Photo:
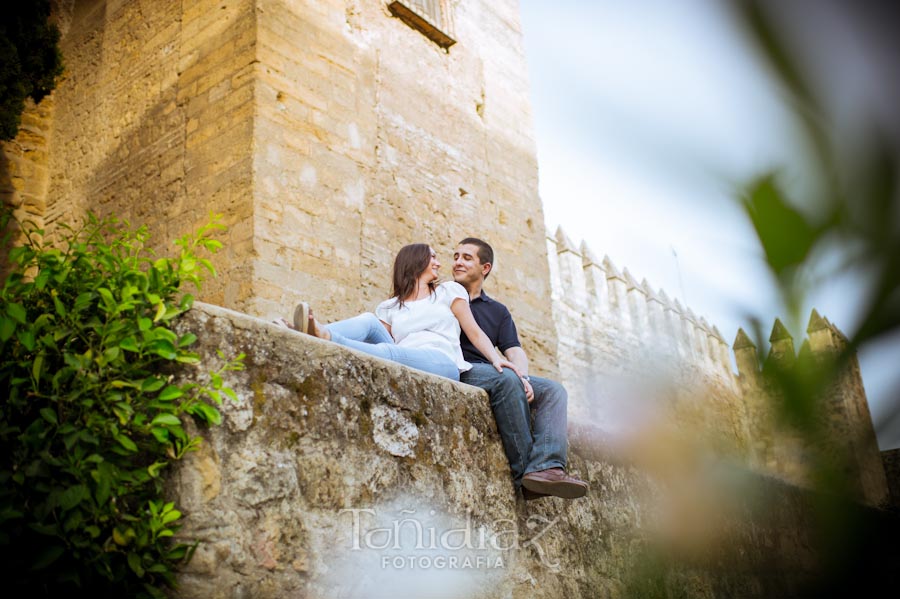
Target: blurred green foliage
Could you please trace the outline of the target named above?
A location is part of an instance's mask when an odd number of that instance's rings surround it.
[[[864,141],[851,152],[823,102],[829,91],[814,85],[808,65],[799,58],[795,39],[790,39],[775,3],[762,0],[742,0],[734,3],[737,15],[792,107],[809,155],[799,156],[813,181],[803,196],[788,193],[776,173],[765,173],[746,185],[740,199],[757,235],[790,320],[798,324],[811,291],[817,284],[856,273],[854,295],[863,299],[858,325],[831,356],[800,355],[797,360],[772,361],[763,369],[776,401],[774,408],[782,426],[799,434],[813,450],[811,458],[815,531],[820,561],[817,578],[796,591],[797,596],[834,596],[861,595],[887,581],[886,574],[896,569],[897,551],[891,540],[899,527],[896,517],[858,506],[853,487],[861,473],[847,464],[853,459],[840,452],[856,445],[856,440],[835,438],[824,424],[827,398],[848,367],[854,366],[858,349],[900,331],[900,204],[898,140],[891,138],[888,128],[875,124],[858,132]],[[760,319],[754,323],[759,348],[764,345]],[[890,406],[896,415],[900,406]]]
[[[779,182],[776,173],[766,173],[748,184],[741,195],[744,206],[758,236],[768,263],[792,316],[801,309],[809,287],[809,271],[824,254],[834,252],[842,256],[840,264],[818,275],[820,279],[838,276],[847,271],[872,274],[864,283],[867,287],[855,291],[868,302],[863,306],[860,326],[849,338],[848,352],[854,352],[862,345],[900,329],[900,192],[897,169],[900,162],[898,143],[882,126],[873,123],[866,131],[865,147],[850,154],[842,146],[844,140],[830,122],[816,90],[778,25],[770,3],[754,0],[736,2],[742,22],[794,108],[802,132],[811,151],[807,158],[816,182],[809,197],[791,197]]]

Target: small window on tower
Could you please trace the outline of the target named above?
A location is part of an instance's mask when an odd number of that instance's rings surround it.
[[[445,49],[456,43],[447,33],[451,28],[445,4],[446,0],[395,0],[389,3],[388,7],[392,14],[402,20],[409,26],[419,31],[435,43]]]

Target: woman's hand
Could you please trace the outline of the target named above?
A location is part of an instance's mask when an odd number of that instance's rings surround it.
[[[522,375],[516,365],[511,362],[507,360],[502,358],[495,353],[495,357],[492,363],[494,367],[498,372],[502,372],[502,368],[507,368],[514,371],[521,378]]]

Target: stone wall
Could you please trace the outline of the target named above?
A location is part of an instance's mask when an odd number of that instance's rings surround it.
[[[666,415],[683,423],[685,427],[718,438],[723,454],[747,455],[746,409],[737,377],[733,373],[728,346],[717,329],[662,291],[654,290],[646,280],[639,283],[627,269],[621,270],[607,257],[600,259],[583,243],[577,248],[560,227],[555,234],[547,236],[553,294],[553,317],[558,333],[561,377],[570,393],[572,418],[589,422],[611,435],[625,434],[644,423]]]
[[[839,377],[815,399],[816,435],[802,434],[785,423],[782,392],[762,370],[756,346],[741,329],[734,343],[735,373],[729,348],[718,329],[644,280],[639,283],[627,269],[620,271],[607,256],[600,261],[585,244],[576,247],[561,228],[547,238],[553,294],[553,314],[558,333],[561,379],[570,392],[570,417],[603,429],[606,435],[627,437],[660,421],[677,424],[685,436],[700,436],[713,446],[718,457],[735,459],[760,472],[811,488],[824,460],[831,462],[859,500],[874,506],[886,505],[889,494],[857,359],[852,355],[839,368]],[[836,368],[835,360],[848,341],[838,329],[814,310],[798,357],[792,337],[777,319],[769,339],[771,346],[765,360],[795,371],[819,367]]]
[[[204,290],[203,299],[270,319],[289,313],[299,299],[311,301],[320,317],[328,321],[371,309],[389,293],[392,257],[401,246],[415,242],[431,242],[444,262],[446,278],[455,242],[467,235],[483,237],[494,245],[498,255],[490,289],[512,306],[537,372],[556,373],[554,330],[544,327],[549,286],[525,60],[516,0],[442,1],[456,44],[447,51],[391,14],[383,0],[252,0],[224,1],[58,0],[54,6],[67,22],[61,44],[67,72],[37,120],[27,115],[22,144],[4,150],[10,164],[4,187],[8,202],[35,205],[30,211],[53,230],[56,224],[78,222],[88,210],[148,225],[161,249],[206,221],[210,212],[223,213],[227,230],[224,255],[216,262],[222,276]]]
[[[2,143],[0,154],[0,203],[11,209],[14,219],[7,227],[13,243],[21,241],[22,230],[16,223],[31,223],[32,227],[40,228],[44,226],[43,216],[46,208],[47,190],[49,180],[48,161],[48,140],[54,101],[50,95],[37,105],[29,98],[22,116],[19,132],[14,140]],[[6,247],[0,247],[0,281],[9,273]]]
[[[254,105],[252,88],[256,30],[252,2],[216,2],[76,0],[56,3],[56,12],[67,12],[68,25],[61,41],[66,70],[52,97],[55,107],[49,155],[50,182],[44,219],[50,230],[60,222],[77,223],[88,210],[129,220],[133,225],[148,225],[159,247],[169,252],[173,241],[207,221],[210,212],[224,213],[224,222],[230,227],[224,259],[219,263],[222,277],[205,291],[206,299],[235,306],[249,294],[250,269],[245,257],[252,251],[252,215],[251,158]]]
[[[589,497],[573,501],[551,498],[527,503],[516,497],[484,391],[365,355],[228,310],[198,303],[177,325],[198,335],[205,365],[215,366],[217,348],[246,353],[247,370],[226,374],[240,400],[223,406],[224,424],[201,432],[205,442],[170,477],[170,491],[187,518],[182,536],[201,540],[194,559],[179,576],[179,597],[501,598],[511,596],[577,598],[641,596],[739,597],[796,596],[835,575],[817,570],[822,548],[815,498],[807,492],[719,465],[708,469],[670,444],[660,444],[657,459],[629,460],[611,448],[600,431],[579,423],[570,426],[570,470],[590,482]],[[187,366],[179,376],[203,376]]]

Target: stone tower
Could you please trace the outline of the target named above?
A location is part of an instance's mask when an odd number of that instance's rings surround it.
[[[221,277],[203,291],[201,299],[266,318],[287,314],[297,299],[309,300],[325,320],[349,316],[387,297],[392,257],[403,244],[431,242],[444,262],[443,275],[449,279],[452,248],[462,236],[475,235],[494,244],[498,260],[488,288],[513,306],[522,336],[539,370],[555,371],[555,330],[545,326],[549,291],[543,216],[537,189],[537,164],[518,4],[515,0],[198,0],[56,0],[53,12],[61,27],[66,73],[53,95],[26,115],[20,141],[4,145],[3,179],[7,201],[51,231],[56,223],[77,221],[88,209],[148,225],[161,247],[206,221],[210,212],[223,213],[228,228],[225,253],[215,260]],[[25,174],[29,189],[14,188]]]

